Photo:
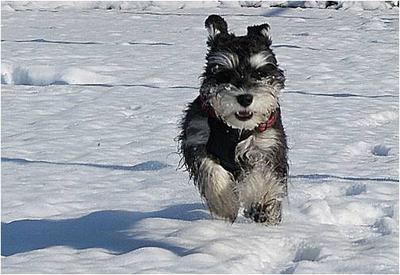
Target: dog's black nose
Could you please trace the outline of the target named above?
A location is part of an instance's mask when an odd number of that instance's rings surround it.
[[[253,96],[250,94],[243,94],[238,96],[237,95],[237,99],[238,103],[244,107],[245,107],[249,106],[252,102],[253,100]]]

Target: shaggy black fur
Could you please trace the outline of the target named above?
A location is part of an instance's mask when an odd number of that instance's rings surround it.
[[[207,142],[201,143],[189,144],[185,142],[188,138],[188,136],[199,135],[204,136],[205,140],[208,140],[209,129],[203,129],[202,125],[199,125],[199,127],[189,127],[189,123],[195,118],[201,118],[208,121],[208,115],[203,108],[199,97],[198,97],[191,103],[190,103],[185,111],[184,118],[182,119],[180,127],[182,130],[178,138],[180,146],[178,150],[179,153],[183,154],[183,159],[182,157],[183,164],[188,171],[190,176],[196,184],[198,174],[199,164],[200,166],[199,160],[200,160],[207,156],[206,145]]]
[[[254,132],[247,130],[240,131],[240,130],[231,128],[218,118],[214,117],[208,117],[208,124],[210,128],[210,135],[207,144],[206,148],[208,153],[214,156],[225,169],[235,175],[240,171],[240,167],[235,161],[235,149],[238,143],[248,138]]]
[[[233,70],[223,70],[215,75],[214,67],[207,62],[205,71],[202,76],[207,81],[218,83],[231,83],[239,88],[244,87],[248,87],[252,85],[254,80],[258,80],[267,75],[273,77],[276,82],[281,83],[281,88],[283,88],[285,79],[283,71],[279,69],[275,55],[270,48],[272,41],[268,36],[261,35],[260,32],[265,29],[269,29],[269,24],[263,24],[263,25],[248,27],[248,32],[246,36],[236,36],[225,31],[224,31],[215,39],[211,37],[208,41],[209,51],[206,57],[207,61],[214,52],[228,52],[237,54],[239,58],[239,66]],[[247,61],[249,57],[256,53],[262,52],[263,51],[271,55],[271,59],[269,61],[273,63],[262,68],[262,70],[254,70]],[[222,25],[218,19],[215,26]],[[206,21],[206,26],[210,18],[211,16]]]

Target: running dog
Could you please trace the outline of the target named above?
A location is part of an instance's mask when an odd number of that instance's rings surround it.
[[[285,78],[283,71],[279,68],[276,58],[270,47],[271,41],[268,24],[248,26],[246,36],[238,36],[228,32],[228,26],[225,20],[217,15],[210,15],[204,23],[209,35],[207,43],[208,51],[199,96],[187,107],[180,125],[179,146],[183,165],[189,172],[202,197],[206,202],[211,213],[234,222],[238,214],[240,207],[244,209],[244,216],[256,222],[272,225],[280,223],[282,219],[282,200],[287,194],[287,185],[288,169],[286,137],[282,123],[279,99],[280,92],[284,88]]]

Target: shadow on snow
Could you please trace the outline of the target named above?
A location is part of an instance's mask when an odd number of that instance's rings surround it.
[[[49,164],[53,165],[72,166],[84,166],[97,168],[101,168],[115,170],[141,171],[153,171],[160,170],[164,168],[169,167],[169,165],[158,161],[148,161],[134,165],[129,166],[125,165],[98,164],[94,163],[57,162],[50,161],[34,160],[29,160],[21,158],[12,158],[2,157],[1,160],[3,162],[10,162],[22,165],[29,164]]]
[[[121,254],[145,247],[156,247],[166,249],[180,256],[186,255],[190,250],[161,240],[147,239],[134,231],[126,233],[127,229],[134,229],[135,224],[143,219],[152,218],[159,218],[192,221],[206,219],[209,217],[202,204],[198,203],[192,204],[183,204],[171,206],[159,211],[147,212],[136,212],[116,210],[97,211],[83,217],[60,220],[50,220],[46,219],[36,220],[19,220],[8,223],[2,223],[1,238],[1,256],[7,256],[42,249],[54,246],[66,246],[78,249],[101,248],[116,254]]]
[[[77,45],[102,45],[106,44],[121,45],[121,43],[110,43],[91,41],[72,41],[54,40],[50,40],[39,38],[38,39],[22,40],[1,40],[1,42],[5,42],[24,43],[43,43],[56,44]],[[132,42],[130,41],[125,44],[134,45],[156,46],[172,46],[175,44],[163,42]]]
[[[315,93],[300,91],[286,91],[283,93],[290,94],[297,94],[304,95],[319,96],[328,97],[347,98],[351,97],[356,98],[367,98],[371,99],[384,98],[392,98],[396,99],[399,97],[397,96],[388,94],[380,95],[364,95],[348,93],[337,93],[329,94],[319,93]]]
[[[336,179],[354,181],[367,181],[386,182],[399,182],[399,179],[392,178],[388,177],[377,178],[365,177],[359,177],[343,176],[339,176],[324,174],[309,174],[305,175],[290,175],[289,178],[298,179],[319,180],[332,179]]]

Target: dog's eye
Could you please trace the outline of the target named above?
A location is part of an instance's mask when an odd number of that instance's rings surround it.
[[[219,65],[214,65],[216,66],[211,67],[210,71],[211,69],[211,73],[215,74],[220,68],[219,69]]]
[[[231,79],[231,73],[229,71],[225,70],[221,71],[220,71],[215,74],[215,77],[218,84],[227,83],[229,83]]]
[[[267,64],[259,68],[255,71],[254,70],[253,76],[254,78],[259,79],[267,77],[273,74],[273,71],[276,70],[276,66],[272,64]]]

